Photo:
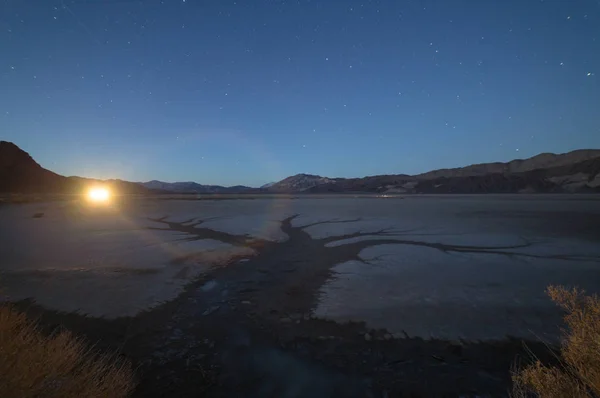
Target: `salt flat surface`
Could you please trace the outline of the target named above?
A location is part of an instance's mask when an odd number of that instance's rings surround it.
[[[126,209],[91,209],[71,203],[61,203],[9,206],[0,207],[0,288],[0,294],[11,301],[33,298],[40,304],[49,308],[69,312],[74,311],[95,316],[115,317],[133,315],[176,297],[189,282],[213,265],[221,263],[233,256],[253,256],[252,250],[209,239],[190,241],[182,240],[188,235],[178,232],[151,230],[147,228],[162,226],[147,219],[173,213],[172,220],[190,219],[189,214],[203,216],[202,212],[197,213],[185,206],[164,206],[164,211],[157,211],[156,203],[139,202],[137,206]],[[32,214],[44,212],[43,218],[33,218]]]
[[[331,212],[341,220],[364,218],[366,222],[315,225],[306,229],[315,237],[337,236],[350,233],[372,231],[374,235],[331,242],[327,246],[339,246],[359,241],[382,239],[374,233],[383,229],[391,232],[404,243],[373,246],[362,251],[361,256],[366,262],[351,261],[334,267],[335,277],[321,288],[320,303],[314,312],[317,316],[338,321],[365,321],[369,327],[386,329],[393,333],[428,338],[459,339],[501,339],[509,335],[534,339],[543,338],[551,340],[557,337],[561,315],[545,295],[544,290],[550,283],[581,287],[591,292],[600,291],[600,228],[594,224],[600,222],[600,202],[529,198],[451,198],[438,198],[394,200],[367,208],[353,208],[351,202],[337,206],[337,212]],[[453,251],[453,247],[485,250],[499,253],[477,253]],[[439,243],[450,247],[446,250],[422,246],[423,243]],[[316,214],[312,220],[297,220],[302,225],[322,220]],[[389,217],[380,217],[387,211]]]
[[[316,316],[339,321],[365,321],[372,329],[384,328],[392,333],[427,338],[452,339],[501,339],[507,336],[553,340],[557,338],[560,314],[543,293],[549,284],[564,284],[581,287],[591,291],[598,291],[599,264],[583,263],[571,264],[556,260],[510,260],[501,255],[461,254],[446,254],[426,248],[385,245],[364,250],[362,255],[369,263],[354,261],[335,266],[336,277],[321,289],[321,303],[314,312]]]
[[[595,293],[600,290],[600,201],[572,196],[509,196],[416,197],[398,199],[334,197],[325,198],[232,200],[138,200],[114,209],[91,209],[75,203],[54,203],[0,206],[0,293],[11,301],[30,297],[48,308],[109,317],[134,314],[176,297],[186,284],[214,265],[232,256],[253,256],[253,251],[212,239],[190,240],[186,233],[160,230],[165,224],[151,219],[174,221],[206,220],[201,228],[277,241],[288,239],[279,228],[280,221],[295,214],[293,226],[309,226],[305,229],[313,238],[338,237],[358,232],[373,233],[359,238],[333,240],[328,246],[338,246],[364,240],[379,240],[384,230],[384,239],[397,239],[397,244],[373,245],[360,252],[364,262],[352,261],[334,266],[335,276],[320,288],[320,302],[313,312],[318,316],[338,321],[357,320],[366,322],[368,326],[421,337],[493,339],[511,335],[528,337],[542,333],[552,334],[552,326],[560,322],[560,314],[543,293],[548,284],[577,285]],[[44,213],[43,218],[33,218],[34,213]]]

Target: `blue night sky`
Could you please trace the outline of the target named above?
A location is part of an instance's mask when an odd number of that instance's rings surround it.
[[[196,181],[200,183],[259,185],[301,172],[336,177],[356,177],[375,174],[416,173],[438,168],[529,157],[541,152],[564,152],[579,148],[600,148],[600,2],[596,0],[383,0],[379,1],[327,0],[270,1],[262,0],[1,0],[0,5],[0,139],[12,141],[31,154],[43,166],[61,174],[133,180]]]

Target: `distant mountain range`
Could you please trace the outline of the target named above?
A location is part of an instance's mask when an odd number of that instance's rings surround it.
[[[237,186],[227,187],[215,185],[204,185],[193,182],[180,182],[170,183],[153,180],[153,181],[139,183],[140,185],[149,189],[168,191],[176,193],[195,193],[199,194],[202,193],[206,194],[225,193],[247,193],[256,191],[258,189],[239,185]]]
[[[0,141],[0,192],[43,193],[78,193],[91,183],[100,182],[113,186],[116,191],[123,193],[184,193],[207,194],[252,193],[342,193],[361,192],[414,194],[483,193],[600,193],[600,150],[578,150],[562,154],[544,153],[531,158],[514,160],[506,163],[497,162],[472,165],[460,168],[436,170],[413,176],[404,174],[371,176],[360,178],[331,178],[307,174],[300,174],[257,188],[242,186],[225,187],[214,185],[203,185],[193,182],[179,182],[171,183],[156,181],[138,183],[115,180],[102,181],[78,177],[64,177],[43,168],[28,154],[11,142]]]
[[[313,175],[301,174],[289,177],[269,187],[271,192],[339,193],[352,192],[403,193],[409,194],[422,193],[432,194],[453,193],[541,193],[600,192],[600,150],[577,150],[563,154],[544,153],[531,158],[514,160],[507,163],[498,162],[472,165],[460,168],[436,170],[413,176],[403,174],[393,175],[381,175],[359,178],[330,178]]]

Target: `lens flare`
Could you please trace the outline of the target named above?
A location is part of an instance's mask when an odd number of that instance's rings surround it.
[[[91,188],[88,192],[88,198],[91,202],[98,203],[104,203],[109,201],[110,197],[110,192],[105,188]]]

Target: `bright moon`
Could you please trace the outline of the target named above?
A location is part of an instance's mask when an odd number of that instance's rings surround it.
[[[104,188],[92,188],[88,193],[88,197],[91,201],[96,202],[104,202],[108,201],[110,195],[108,190]]]

